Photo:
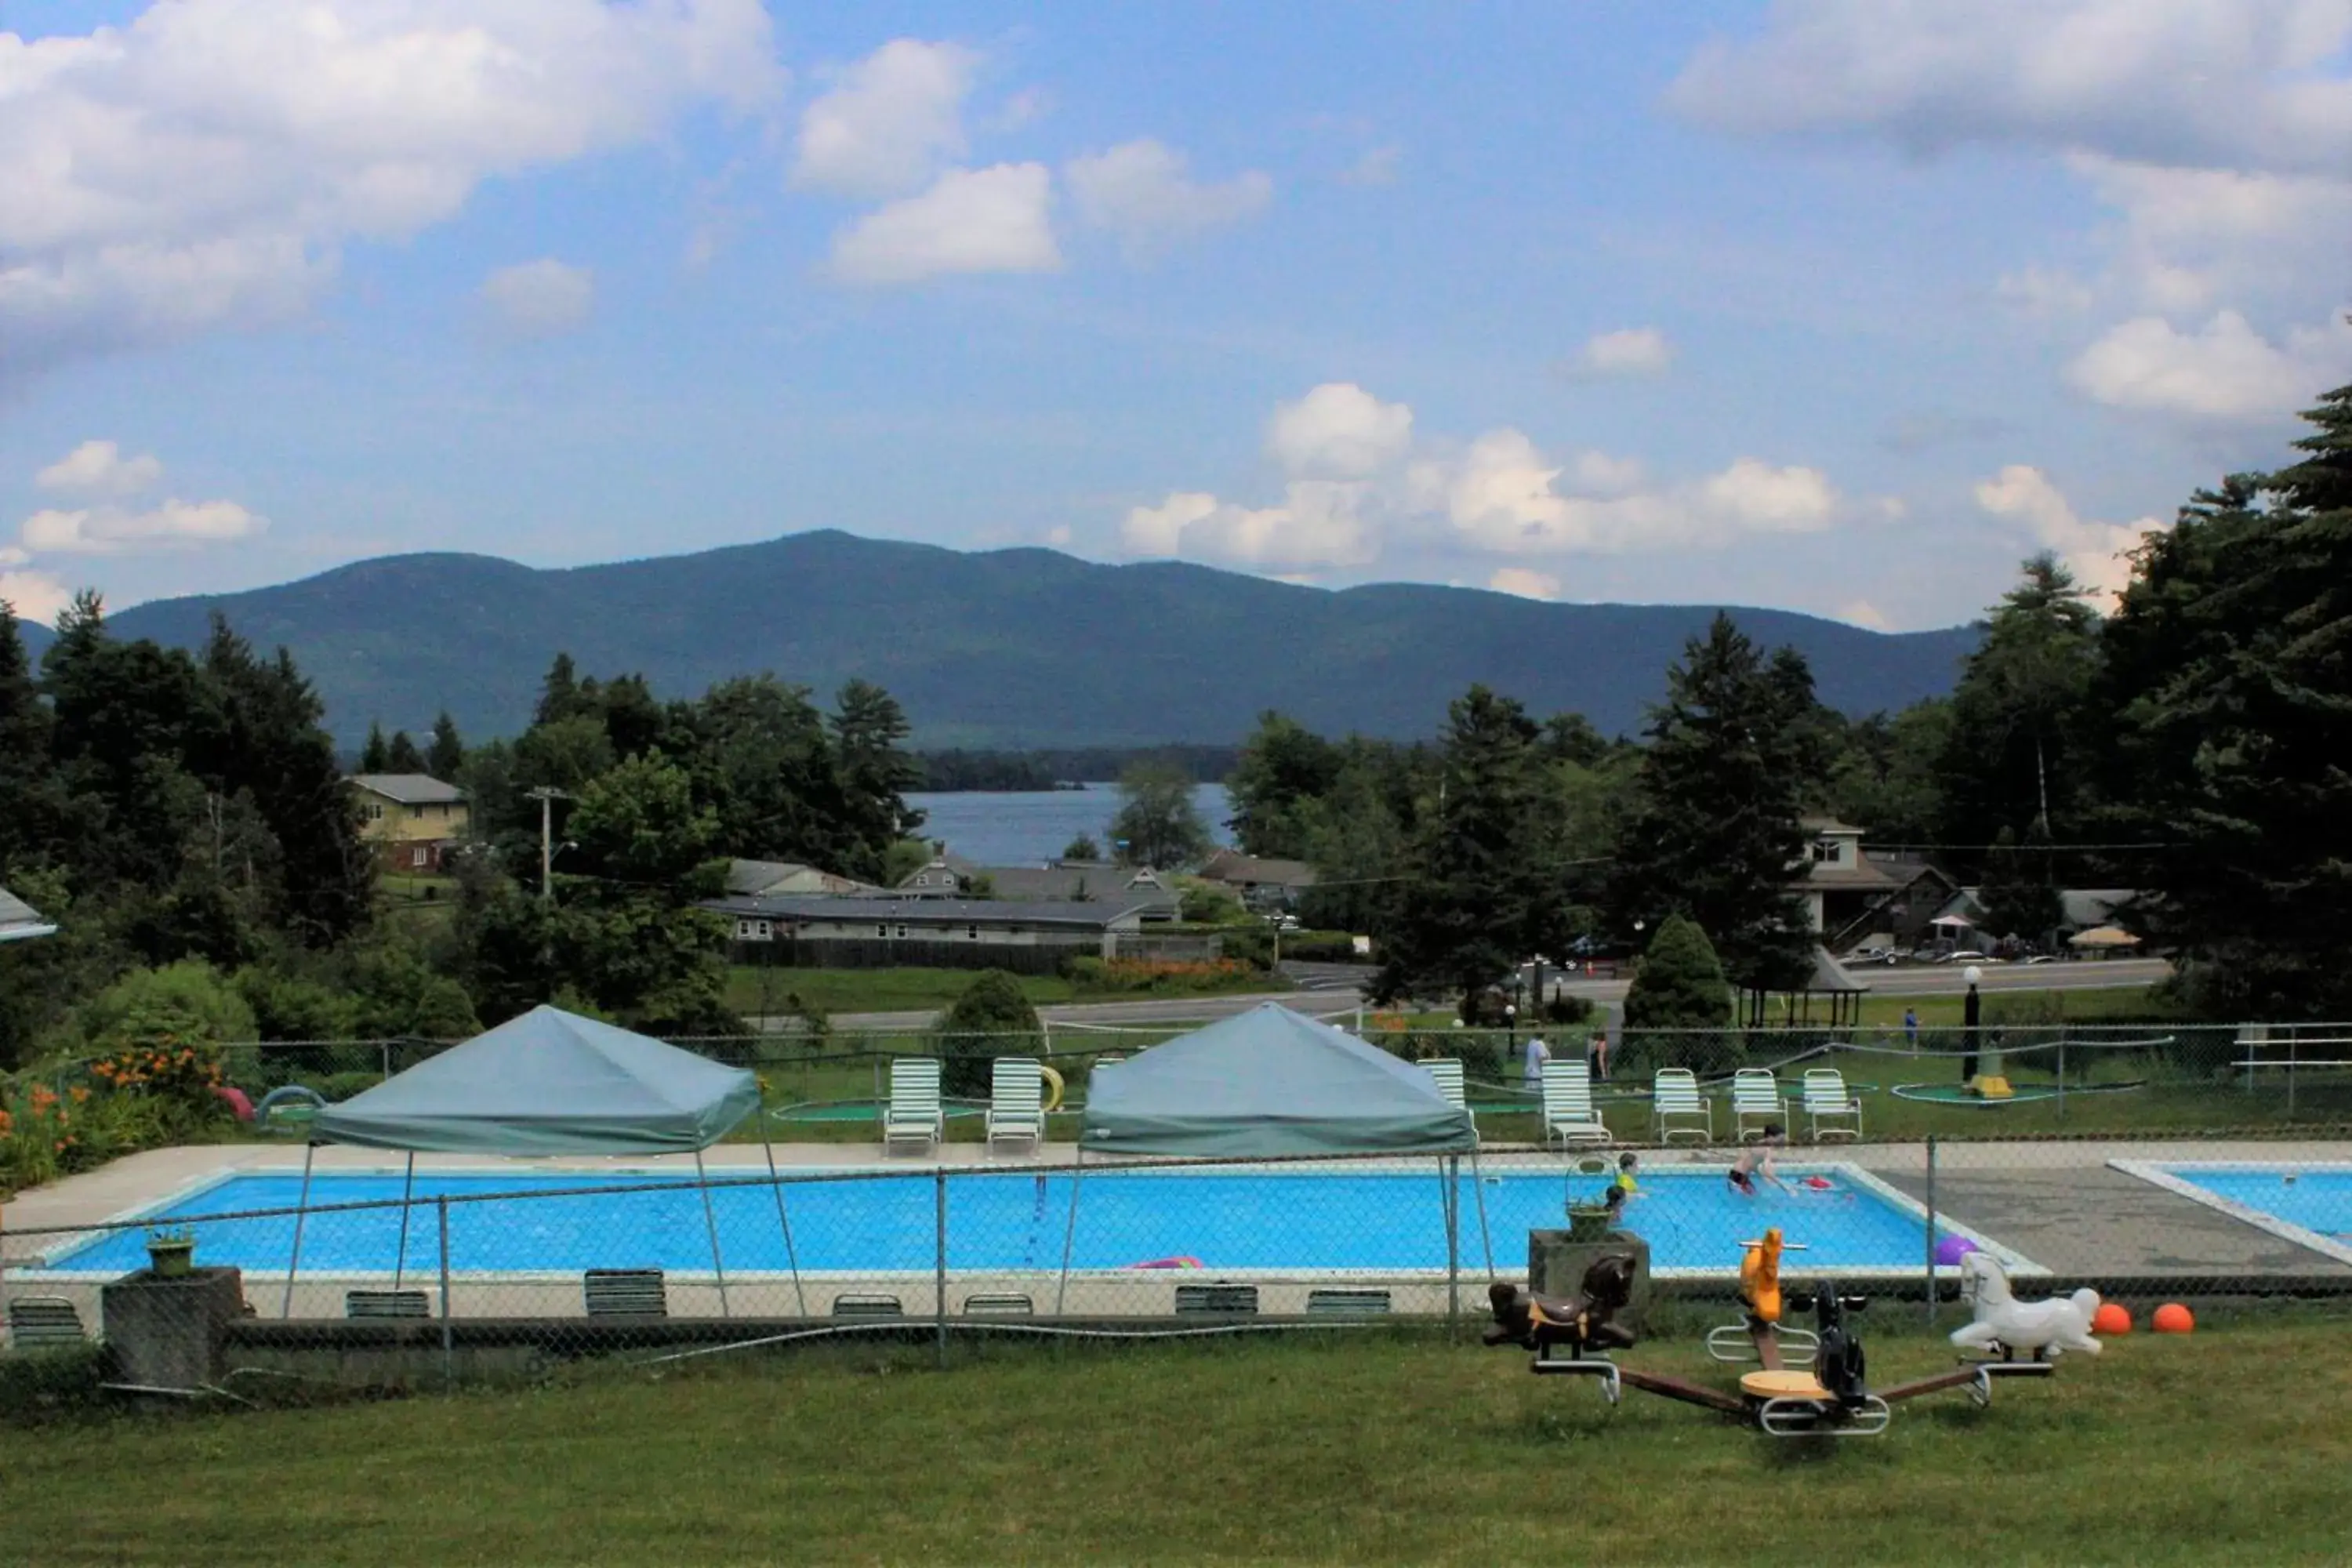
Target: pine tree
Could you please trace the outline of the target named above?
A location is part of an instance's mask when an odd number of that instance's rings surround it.
[[[50,773],[50,715],[42,700],[12,605],[0,599],[0,797],[9,804],[0,814],[0,872],[26,862],[46,847],[56,829]]]
[[[544,679],[533,719],[534,725],[545,725],[582,716],[583,707],[581,689],[572,656],[567,652],[558,652]]]
[[[425,773],[427,770],[424,756],[405,729],[394,731],[386,748],[383,772],[400,774]]]
[[[2343,963],[2343,936],[2352,927],[2352,385],[2331,391],[2305,416],[2315,432],[2295,443],[2305,458],[2275,474],[2235,476],[2192,499],[2171,531],[2148,539],[2117,614],[2104,628],[2105,670],[2092,710],[2114,714],[2116,742],[2108,757],[2107,793],[2125,805],[2136,831],[2165,839],[2168,848],[2145,861],[2143,910],[2126,917],[2189,963],[2193,992],[2214,1012],[2235,1017],[2340,1017],[2352,1008],[2352,970]]]
[[[372,721],[368,735],[360,753],[357,771],[364,774],[383,774],[392,771],[389,746],[379,721]]]
[[[1670,914],[1685,915],[1708,931],[1734,984],[1753,990],[1784,990],[1809,976],[1813,934],[1790,889],[1806,852],[1799,814],[1821,766],[1806,728],[1813,705],[1810,672],[1792,652],[1769,661],[1727,616],[1718,613],[1706,637],[1689,639],[1681,660],[1668,669],[1668,698],[1654,710],[1641,771],[1641,795],[1622,835],[1610,895],[1621,928],[1656,927]]]
[[[458,729],[449,713],[444,710],[438,714],[433,727],[431,742],[425,754],[425,771],[432,776],[444,782],[454,783],[460,777],[465,766],[466,752]]]
[[[1434,990],[1462,998],[1466,1017],[1475,1013],[1475,998],[1537,952],[1559,952],[1565,907],[1549,866],[1550,826],[1538,728],[1517,702],[1476,685],[1450,706],[1436,797],[1412,836],[1405,880],[1377,933],[1385,960],[1374,990],[1384,998]]]

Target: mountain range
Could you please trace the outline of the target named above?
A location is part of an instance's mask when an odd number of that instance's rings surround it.
[[[1238,741],[1269,708],[1323,732],[1417,739],[1438,731],[1448,701],[1477,680],[1522,700],[1535,714],[1580,710],[1606,733],[1637,731],[1686,638],[1704,630],[1716,607],[1545,603],[1462,587],[1381,584],[1331,592],[1178,563],[1103,565],[1034,547],[971,552],[824,531],[696,553],[549,571],[471,553],[419,553],[369,560],[276,587],[150,602],[110,617],[115,635],[198,647],[215,610],[260,648],[287,646],[319,689],[338,740],[354,744],[374,721],[421,735],[445,708],[470,740],[514,734],[526,725],[549,661],[568,650],[583,674],[644,673],[662,697],[693,695],[728,677],[767,670],[829,695],[852,677],[880,683],[905,705],[920,747],[1073,747]],[[1759,643],[1793,646],[1811,660],[1822,700],[1850,714],[1893,709],[1948,690],[1977,634],[1969,627],[1887,635],[1794,612],[1738,607],[1733,616]],[[26,626],[37,658],[48,632]]]

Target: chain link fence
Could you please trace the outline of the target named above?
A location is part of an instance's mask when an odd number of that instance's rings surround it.
[[[1003,1337],[1236,1333],[1412,1322],[1471,1331],[1493,1281],[1573,1291],[1580,1224],[1639,1237],[1655,1321],[1697,1329],[1735,1321],[1742,1243],[1779,1226],[1790,1279],[1834,1279],[1943,1328],[1966,1322],[1959,1255],[1985,1251],[2027,1298],[2090,1287],[2142,1316],[2158,1302],[2352,1298],[2352,1027],[2002,1026],[1968,1030],[1633,1033],[1615,1042],[1596,1097],[1599,1130],[1549,1129],[1523,1073],[1528,1032],[1370,1028],[1366,1037],[1411,1059],[1460,1059],[1483,1143],[1462,1155],[1267,1161],[1079,1161],[1067,1145],[1093,1068],[1180,1029],[961,1038],[918,1031],[856,1042],[779,1037],[675,1042],[755,1069],[766,1087],[761,1114],[702,1160],[508,1162],[322,1148],[305,1187],[298,1092],[271,1107],[282,1149],[197,1151],[169,1177],[109,1173],[89,1213],[47,1213],[0,1231],[0,1313],[11,1353],[103,1335],[123,1384],[181,1390],[282,1377],[410,1386],[533,1375],[558,1362],[598,1355],[647,1362],[851,1335],[921,1339],[948,1357]],[[972,1063],[971,1086],[999,1053],[1038,1057],[1063,1078],[1065,1101],[1041,1150],[990,1150],[969,1086],[932,1156],[886,1158],[874,1120],[894,1056]],[[229,1079],[261,1101],[289,1088],[335,1100],[443,1047],[399,1041],[272,1045],[233,1049]],[[1650,1074],[1687,1064],[1701,1082],[1696,1112],[1662,1102]],[[190,1253],[199,1287],[152,1287]],[[1584,1052],[1581,1037],[1550,1034],[1555,1058]],[[202,1322],[157,1323],[162,1301]]]

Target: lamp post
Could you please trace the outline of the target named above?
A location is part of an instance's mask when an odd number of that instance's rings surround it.
[[[1979,1030],[1980,1019],[1980,999],[1979,985],[1982,976],[1981,969],[1972,963],[1962,972],[1967,989],[1964,1000],[1963,1019],[1964,1025],[1962,1074],[1964,1086],[1973,1086],[1978,1071]]]

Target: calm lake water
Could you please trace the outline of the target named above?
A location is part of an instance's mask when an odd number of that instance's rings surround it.
[[[1108,826],[1120,805],[1117,785],[1100,782],[1075,791],[917,793],[906,796],[908,804],[928,813],[921,837],[945,840],[952,852],[977,864],[1005,866],[1042,865],[1057,858],[1076,836],[1088,834],[1108,854]],[[1223,784],[1206,784],[1195,786],[1194,804],[1213,837],[1221,842],[1230,837],[1225,823],[1231,808]]]

